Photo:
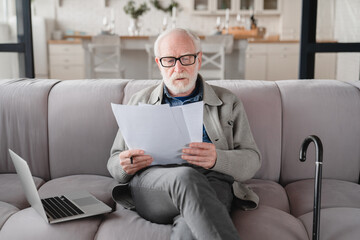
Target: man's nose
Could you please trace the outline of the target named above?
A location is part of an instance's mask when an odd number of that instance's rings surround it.
[[[175,64],[174,69],[175,71],[180,72],[182,71],[184,67],[181,63],[180,60],[177,60]]]

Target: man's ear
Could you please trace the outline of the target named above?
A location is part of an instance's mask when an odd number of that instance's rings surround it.
[[[198,67],[198,71],[201,67],[202,61],[202,52],[199,52],[198,56],[197,57],[197,61],[199,62]]]
[[[160,61],[158,57],[155,57],[155,62],[156,62],[159,69],[161,72],[161,66]]]

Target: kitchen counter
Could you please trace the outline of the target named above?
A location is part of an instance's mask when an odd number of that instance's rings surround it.
[[[250,39],[249,38],[248,43],[298,43],[301,41],[297,40],[280,40],[264,39]]]
[[[148,79],[148,61],[153,61],[153,58],[150,59],[146,51],[146,44],[153,44],[154,38],[151,36],[120,36],[121,42],[121,57],[124,69],[125,69],[125,78],[142,79]],[[225,79],[243,79],[245,75],[245,60],[247,44],[247,39],[235,39],[232,48],[225,56]],[[86,67],[90,65],[90,54],[87,48],[88,43],[91,41],[91,36],[74,35],[65,37],[74,40],[51,40],[47,42],[50,44],[82,44],[84,50],[84,59]],[[90,71],[87,67],[86,72],[86,78],[90,78]],[[202,36],[200,37],[203,39],[206,37]]]
[[[78,44],[82,42],[83,41],[90,41],[92,36],[88,35],[67,35],[69,36],[65,36],[65,38],[73,39],[75,40],[65,40],[67,39],[61,40],[49,40],[49,44]],[[300,41],[298,40],[287,40],[271,39],[251,38],[247,38],[235,37],[234,39],[235,41],[240,40],[247,40],[249,44],[250,43],[300,43]],[[134,40],[139,42],[146,41],[146,42],[152,37],[148,36],[120,36],[120,39],[124,41],[125,44],[128,40]],[[199,35],[200,39],[204,39],[206,37],[204,36],[200,36]],[[332,41],[321,41],[324,42],[334,42]]]
[[[121,48],[129,50],[129,49],[134,50],[144,50],[145,48],[145,44],[152,44],[155,39],[156,36],[120,36],[121,42]],[[76,39],[73,41],[77,41],[79,43],[78,41],[81,41],[85,44],[86,44],[90,41],[92,36],[88,35],[68,35],[64,37],[70,39]],[[234,38],[234,42],[233,49],[243,49],[244,47],[245,42],[247,42],[247,38]],[[66,40],[51,40],[53,44],[54,44],[58,43],[55,41],[60,41],[59,44],[63,44],[63,41],[68,41]],[[205,36],[200,36],[199,35],[200,39],[205,39]]]
[[[248,43],[300,43],[300,40],[282,40],[266,39],[248,39]],[[317,40],[317,43],[335,43],[338,41],[332,40]]]
[[[82,44],[82,40],[81,39],[67,40],[63,39],[65,40],[48,40],[48,44]]]
[[[89,40],[93,37],[90,35],[66,35],[65,38],[69,38],[80,39]],[[128,36],[122,35],[124,36],[120,36],[120,39],[144,39],[148,40],[149,38],[149,36]]]

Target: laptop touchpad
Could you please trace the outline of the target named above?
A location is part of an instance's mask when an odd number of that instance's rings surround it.
[[[72,201],[73,201],[79,206],[85,206],[94,204],[98,204],[99,203],[98,200],[97,200],[93,197],[84,197],[86,198],[72,199]]]

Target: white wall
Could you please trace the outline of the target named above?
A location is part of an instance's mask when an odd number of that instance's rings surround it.
[[[37,14],[46,17],[51,17],[56,19],[58,29],[63,31],[68,30],[86,32],[86,34],[93,35],[100,32],[102,25],[102,20],[104,16],[110,17],[110,9],[113,8],[115,13],[115,33],[122,35],[128,35],[129,16],[124,13],[123,9],[124,5],[129,1],[125,0],[108,0],[109,6],[105,7],[104,0],[62,0],[62,6],[58,7],[58,0],[35,0]],[[210,34],[215,31],[216,16],[193,15],[191,12],[192,0],[178,0],[181,9],[178,13],[177,26],[189,28],[202,35]],[[142,27],[141,35],[155,35],[159,33],[165,13],[156,9],[151,5],[149,0],[135,0],[137,6],[143,2],[147,3],[151,10],[146,13],[141,17]],[[266,27],[268,32],[272,32],[279,33],[279,16],[268,16],[266,17],[258,17],[258,22],[259,26]],[[172,1],[168,0],[162,0],[165,7]],[[235,25],[235,16],[231,15],[231,23]]]
[[[335,39],[339,42],[360,42],[360,0],[336,0],[335,23]],[[344,81],[354,81],[359,80],[360,74],[360,53],[338,53],[337,64],[337,79]]]

